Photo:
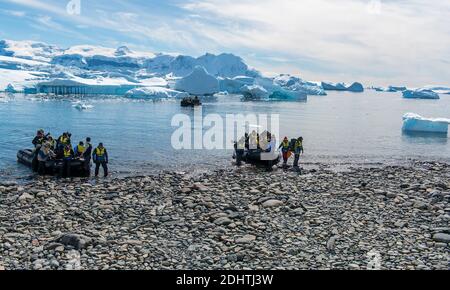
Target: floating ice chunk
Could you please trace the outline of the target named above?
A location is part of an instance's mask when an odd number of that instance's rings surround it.
[[[267,90],[261,86],[257,85],[253,85],[249,86],[250,85],[246,85],[241,88],[241,92],[246,100],[260,100],[268,97],[269,94]]]
[[[76,109],[81,111],[91,109],[93,108],[93,106],[80,101],[72,103],[72,106]]]
[[[384,92],[387,90],[385,88],[379,87],[372,87],[372,89],[378,92]]]
[[[324,90],[346,91],[355,92],[363,92],[364,90],[364,88],[362,84],[358,82],[354,82],[352,85],[348,86],[344,83],[336,83],[326,82],[322,82],[321,85]]]
[[[403,131],[414,132],[422,132],[439,133],[448,134],[448,126],[450,122],[450,119],[440,118],[425,118],[417,114],[413,113],[408,113],[403,116]]]
[[[427,89],[418,89],[414,90],[405,90],[403,93],[403,97],[406,98],[425,99],[438,99],[440,98],[438,94],[435,92],[431,90]]]
[[[317,83],[309,82],[305,81],[300,78],[286,74],[281,74],[273,79],[273,85],[292,91],[302,92],[308,95],[327,95],[323,88],[316,84]],[[277,90],[275,89],[272,88],[272,90]]]
[[[353,84],[348,87],[347,86],[347,91],[354,92],[363,92],[364,90],[364,88],[362,84],[358,82],[354,82]]]
[[[321,85],[324,90],[330,90],[345,91],[347,89],[344,83],[337,83],[325,82],[321,82]]]
[[[385,90],[388,92],[400,92],[400,91],[402,92],[407,90],[408,89],[404,86],[390,86]]]
[[[136,88],[128,91],[125,95],[127,97],[131,98],[154,99],[161,99],[176,98],[178,99],[183,98],[188,96],[189,94],[185,92],[181,92],[174,90],[166,88],[160,87],[139,87],[141,88]]]
[[[425,89],[431,90],[439,94],[450,94],[450,87],[448,86],[433,86],[430,85],[422,87]]]
[[[213,76],[208,73],[205,68],[200,66],[196,66],[193,72],[187,76],[178,80],[175,84],[175,89],[177,90],[186,92],[193,95],[211,95],[215,93],[219,92],[219,83],[217,79]]]

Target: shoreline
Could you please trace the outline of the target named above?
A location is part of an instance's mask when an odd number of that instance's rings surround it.
[[[384,165],[365,168],[351,168],[345,171],[334,171],[326,168],[308,169],[301,176],[292,171],[277,170],[270,172],[249,167],[220,169],[211,173],[192,176],[186,173],[170,171],[148,176],[115,178],[93,184],[81,179],[69,180],[37,177],[28,184],[0,183],[0,268],[9,269],[282,269],[365,269],[378,263],[381,269],[449,269],[448,254],[450,240],[450,163],[411,161],[410,165]]]

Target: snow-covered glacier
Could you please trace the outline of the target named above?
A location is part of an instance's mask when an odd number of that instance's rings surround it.
[[[448,134],[448,127],[450,123],[450,119],[442,118],[426,118],[414,113],[406,113],[403,117],[403,128],[402,126],[403,131],[410,132],[436,133]]]
[[[67,48],[63,48],[39,42],[2,40],[0,44],[0,91],[53,94],[110,94],[149,98],[162,97],[179,97],[187,94],[198,95],[209,95],[220,92],[227,94],[241,94],[250,99],[283,100],[304,100],[309,95],[327,95],[326,90],[338,90],[356,92],[364,91],[362,84],[356,82],[349,86],[343,83],[315,82],[306,81],[299,77],[287,74],[282,74],[272,77],[265,76],[249,66],[238,56],[227,53],[216,55],[207,53],[199,57],[180,55],[135,51],[126,46],[115,48],[87,45],[78,45]]]
[[[170,80],[187,77],[199,66],[204,67],[214,78],[236,78],[236,81],[242,81],[246,78],[252,79],[260,75],[257,71],[248,67],[240,57],[230,54],[206,54],[197,58],[188,56],[134,51],[124,45],[116,49],[104,47],[85,45],[73,46],[65,49],[39,42],[29,41],[22,41],[0,40],[0,91],[25,92],[28,88],[30,92],[55,93],[77,93],[85,91],[108,94],[124,94],[131,89],[142,87],[160,87],[162,82],[167,87]],[[60,80],[69,80],[77,83],[65,83]]]

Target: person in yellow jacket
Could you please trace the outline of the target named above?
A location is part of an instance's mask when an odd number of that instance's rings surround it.
[[[294,157],[295,155],[294,162],[294,168],[298,168],[298,164],[300,156],[300,154],[302,154],[304,153],[303,144],[303,137],[299,137],[296,141],[294,147]]]
[[[287,162],[290,156],[290,143],[288,138],[286,137],[285,136],[282,142],[279,147],[280,150],[281,148],[283,159],[283,166],[285,167],[287,166]]]
[[[97,177],[99,173],[99,169],[101,165],[102,166],[104,173],[104,177],[108,177],[108,166],[107,168],[108,160],[108,154],[106,149],[103,145],[103,143],[99,143],[98,147],[93,150],[93,155],[92,155],[94,163],[96,164],[95,169],[95,177]]]
[[[71,161],[73,160],[74,156],[74,152],[70,145],[68,144],[66,145],[65,145],[62,152],[63,156],[63,166],[61,167],[61,171],[60,173],[61,177],[70,177],[71,175]]]
[[[75,157],[83,157],[85,150],[84,142],[82,141],[80,141],[78,145],[74,148],[74,151]]]

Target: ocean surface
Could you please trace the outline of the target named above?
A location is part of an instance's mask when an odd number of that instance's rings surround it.
[[[178,127],[170,125],[174,114],[184,114],[193,117],[193,108],[180,108],[179,101],[169,100],[162,101],[136,100],[117,97],[85,97],[81,101],[93,107],[82,111],[73,106],[73,102],[81,99],[51,99],[38,96],[0,93],[0,179],[20,178],[31,175],[29,169],[17,163],[16,154],[19,149],[32,147],[31,141],[37,129],[41,128],[57,137],[64,131],[71,131],[74,144],[88,136],[92,138],[94,146],[103,141],[110,155],[110,167],[114,176],[138,175],[152,173],[165,169],[185,171],[207,171],[220,167],[232,165],[232,150],[174,150],[171,144],[171,136]],[[387,93],[368,90],[364,93],[328,92],[328,96],[309,96],[307,102],[241,102],[239,96],[220,96],[215,100],[203,103],[203,115],[216,114],[224,117],[228,114],[280,114],[280,136],[292,138],[303,135],[305,152],[302,162],[308,164],[358,165],[384,163],[396,163],[412,159],[440,160],[450,161],[449,136],[433,135],[406,135],[401,130],[403,113],[412,112],[428,117],[450,117],[450,95],[441,95],[441,100],[404,100],[400,93]],[[223,140],[229,143],[233,140]]]

